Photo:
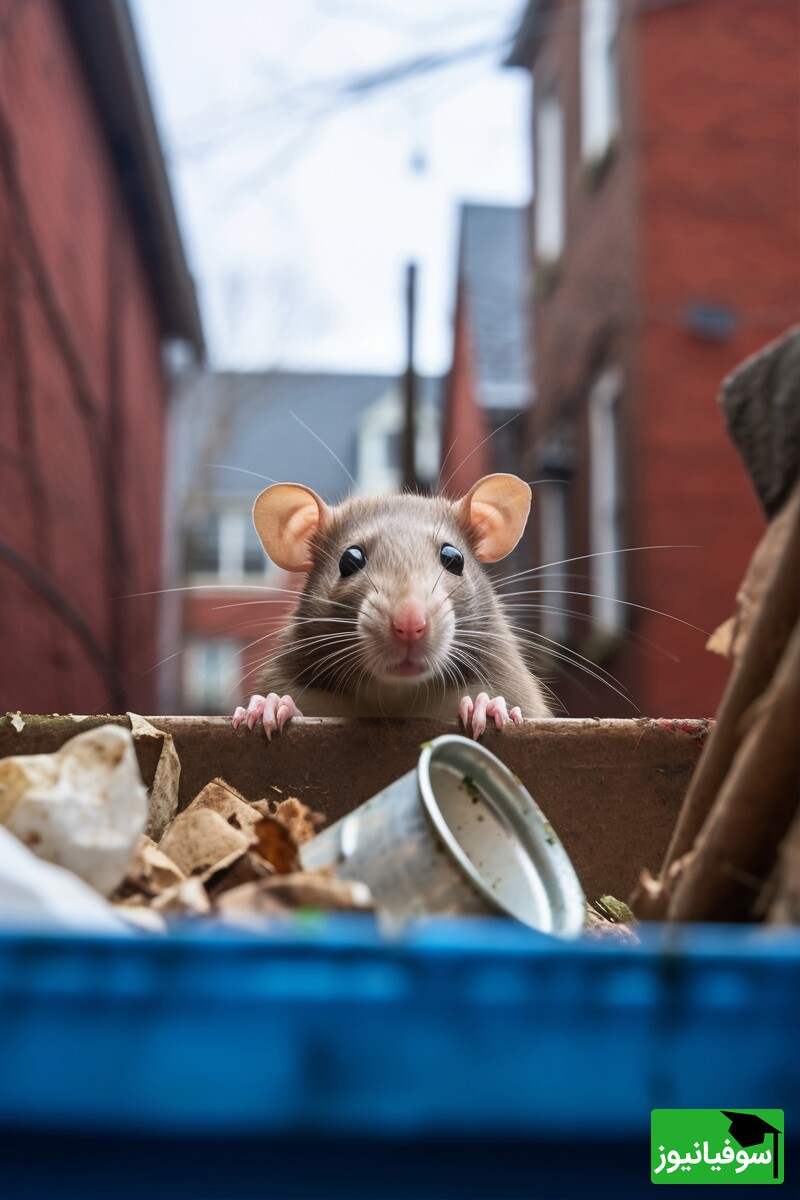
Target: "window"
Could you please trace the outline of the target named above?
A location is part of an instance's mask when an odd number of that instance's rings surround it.
[[[583,0],[581,16],[581,87],[582,151],[584,159],[592,161],[602,158],[617,132],[619,122],[617,41],[618,19],[618,0]]]
[[[545,262],[552,262],[558,259],[563,251],[565,231],[564,202],[564,136],[562,103],[553,88],[544,94],[540,103],[537,124],[537,140],[535,209],[536,213],[535,245],[537,258]]]
[[[216,573],[218,568],[219,552],[219,530],[217,521],[214,515],[207,514],[193,518],[187,525],[185,544],[185,569],[187,574],[197,574]]]
[[[227,712],[237,703],[241,675],[240,652],[239,643],[228,639],[191,642],[184,652],[184,695],[185,707],[194,714]]]
[[[365,410],[359,421],[357,437],[357,462],[356,473],[358,490],[365,494],[377,494],[403,488],[404,416],[403,394],[398,385]],[[418,481],[424,485],[435,480],[438,472],[440,448],[439,417],[437,410],[426,398],[420,386],[417,396],[415,452],[415,464]]]
[[[565,604],[568,599],[563,589],[570,588],[567,576],[569,568],[565,561],[569,555],[568,544],[568,489],[566,483],[561,481],[548,481],[540,486],[538,497],[540,528],[539,538],[542,570],[539,574],[543,580],[541,602],[544,607],[540,612],[539,625],[543,635],[555,642],[564,643],[567,637],[569,625]]]
[[[598,377],[589,394],[590,510],[591,563],[592,593],[591,609],[594,623],[604,632],[613,634],[623,628],[625,623],[622,606],[617,602],[623,598],[622,545],[622,496],[619,439],[619,403],[622,387],[622,375],[618,369],[607,369]]]
[[[209,513],[194,517],[187,523],[185,556],[186,572],[190,575],[212,575],[228,579],[246,576],[263,576],[268,568],[269,563],[254,527],[250,513],[236,510],[219,513]]]

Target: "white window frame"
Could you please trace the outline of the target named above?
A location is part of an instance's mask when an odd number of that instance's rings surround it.
[[[624,593],[624,575],[621,551],[623,544],[622,510],[623,504],[620,443],[619,409],[623,386],[623,376],[620,369],[611,366],[601,373],[591,388],[588,400],[589,440],[590,552],[596,557],[590,558],[592,587],[591,613],[594,626],[603,633],[613,635],[625,628]]]
[[[563,644],[567,641],[569,630],[569,617],[565,609],[568,567],[565,561],[569,556],[569,524],[568,485],[565,481],[549,480],[540,485],[538,496],[539,528],[539,546],[542,569],[541,573],[544,581],[542,598],[543,608],[539,614],[539,626],[542,634],[552,641]]]
[[[192,571],[190,577],[205,580],[251,580],[260,578],[258,572],[245,572],[248,527],[252,519],[251,513],[238,509],[222,509],[208,514],[217,525],[218,536],[216,570]],[[264,552],[263,574],[268,575],[273,567]]]
[[[619,23],[619,0],[582,0],[581,19],[581,144],[583,159],[590,162],[602,159],[619,130],[619,73],[617,43]]]
[[[222,578],[237,578],[244,575],[245,540],[246,536],[245,513],[234,511],[222,511],[219,516],[219,539],[218,572]]]
[[[564,116],[563,105],[555,84],[551,84],[543,93],[538,105],[537,125],[535,192],[535,228],[534,232],[536,256],[540,262],[556,262],[563,252],[566,234],[566,198],[565,179]]]
[[[391,465],[386,452],[390,441],[403,434],[405,414],[403,393],[396,386],[383,395],[362,414],[357,431],[357,459],[356,478],[359,492],[363,494],[380,494],[401,489],[403,482],[402,463]],[[416,413],[415,461],[418,479],[424,484],[435,480],[439,469],[440,449],[440,418],[437,410],[432,404],[418,403]]]
[[[194,639],[185,647],[183,659],[183,690],[185,707],[198,712],[227,712],[237,700],[242,670],[242,656],[240,642],[229,638],[209,638],[205,639]],[[209,669],[209,649],[219,661]]]

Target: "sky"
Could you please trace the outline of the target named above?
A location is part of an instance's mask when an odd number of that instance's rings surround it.
[[[520,0],[269,0],[130,0],[190,265],[197,287],[212,367],[233,369],[328,369],[396,372],[405,365],[404,286],[406,263],[417,261],[419,283],[415,365],[426,374],[444,372],[451,361],[458,207],[463,202],[525,204],[530,196],[530,79],[526,72],[501,67],[505,48],[525,5]],[[440,65],[386,79],[387,68],[431,57]]]

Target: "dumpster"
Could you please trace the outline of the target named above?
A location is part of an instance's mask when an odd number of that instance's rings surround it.
[[[788,1182],[800,1108],[800,934],[751,926],[643,926],[639,943],[561,942],[506,919],[439,918],[386,930],[371,916],[300,915],[254,935],[193,920],[165,937],[57,936],[6,929],[0,936],[0,1128],[5,1195],[51,1197],[367,1197],[642,1196],[650,1186],[649,1114],[653,1108],[780,1108],[786,1115]],[[707,730],[705,721],[547,721],[487,736],[486,744],[517,774],[557,828],[588,896],[628,894],[643,863],[660,861]],[[213,776],[222,775],[252,800],[271,788],[297,795],[334,821],[412,767],[422,742],[453,729],[444,723],[302,721],[271,743],[213,720],[150,718],[155,726],[172,732],[181,757],[183,804]],[[102,718],[25,718],[24,729],[0,722],[0,754],[47,752]],[[139,757],[146,782],[156,766],[143,745]]]

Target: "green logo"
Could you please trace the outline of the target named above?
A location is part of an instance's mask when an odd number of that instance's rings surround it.
[[[782,1183],[784,1179],[783,1162],[784,1115],[782,1110],[655,1109],[651,1114],[651,1182],[656,1183],[685,1184]]]

